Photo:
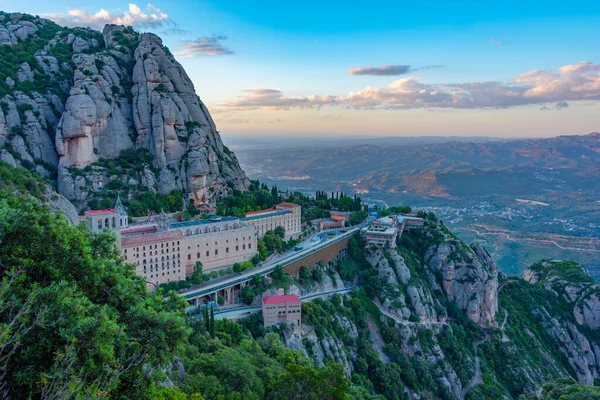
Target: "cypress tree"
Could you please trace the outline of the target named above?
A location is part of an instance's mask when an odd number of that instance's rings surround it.
[[[206,330],[207,331],[209,331],[209,318],[208,309],[205,305],[203,311],[203,317]]]
[[[210,335],[213,339],[215,336],[215,326],[214,313],[214,309],[215,308],[211,307],[210,314],[210,322],[209,327],[210,325],[209,332]]]

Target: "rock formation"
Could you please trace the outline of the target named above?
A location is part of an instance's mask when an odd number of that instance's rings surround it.
[[[480,325],[496,326],[495,315],[498,310],[498,274],[496,265],[487,250],[479,245],[474,245],[470,247],[465,246],[461,241],[446,233],[442,242],[432,244],[425,253],[425,260],[430,268],[441,275],[443,289],[450,300],[455,300],[459,307],[466,310],[469,318]]]
[[[10,70],[0,72],[7,76],[1,81],[0,146],[12,156],[12,162],[37,171],[47,177],[57,180],[58,191],[83,209],[96,190],[116,180],[127,186],[143,185],[152,191],[165,194],[177,189],[196,204],[212,203],[236,189],[248,189],[249,181],[240,167],[234,154],[223,144],[210,114],[198,96],[189,77],[158,36],[149,33],[139,34],[129,27],[107,24],[102,33],[89,29],[60,27],[50,21],[29,15],[0,13],[0,43],[10,46],[21,55],[24,48],[34,52],[16,63]],[[107,167],[105,160],[116,159],[126,149],[145,150],[152,156],[152,161],[138,171],[122,174]]]
[[[589,276],[582,266],[576,263],[568,261],[544,261],[531,265],[524,273],[524,279],[533,284],[538,284],[542,286],[547,290],[552,292],[561,297],[572,306],[573,314],[578,324],[581,325],[586,324],[591,328],[595,329],[600,327],[600,285]]]

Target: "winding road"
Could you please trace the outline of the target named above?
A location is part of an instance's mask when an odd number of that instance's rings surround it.
[[[483,382],[482,378],[481,369],[481,360],[478,354],[478,349],[479,345],[486,341],[487,338],[480,340],[474,344],[475,358],[475,373],[473,377],[469,383],[463,389],[460,396],[461,400],[464,400],[469,390]]]
[[[478,236],[486,237],[486,235],[504,236],[507,240],[515,242],[523,242],[521,241],[530,242],[544,244],[550,244],[555,246],[560,249],[565,250],[577,251],[588,252],[600,252],[600,249],[590,248],[584,248],[576,247],[564,246],[558,243],[554,240],[548,239],[520,238],[514,238],[509,235],[509,233],[499,231],[493,232],[495,231],[481,232],[476,229],[464,227],[457,230],[463,230],[475,232]]]

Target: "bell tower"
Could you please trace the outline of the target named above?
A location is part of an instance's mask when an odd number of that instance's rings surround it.
[[[119,194],[118,196],[115,205],[114,209],[119,212],[119,229],[123,229],[127,227],[128,225],[128,215],[126,210],[122,203],[120,196]]]

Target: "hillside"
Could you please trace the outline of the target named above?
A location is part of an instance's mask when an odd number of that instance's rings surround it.
[[[487,399],[536,398],[534,393],[543,393],[544,399],[556,399],[563,395],[599,397],[596,385],[600,376],[600,349],[598,296],[600,288],[576,262],[544,261],[531,266],[524,279],[500,277],[489,253],[479,245],[468,246],[450,232],[434,214],[427,214],[425,228],[403,233],[396,249],[365,248],[359,235],[350,240],[347,258],[294,277],[283,274],[253,281],[249,293],[259,301],[266,288],[298,286],[305,293],[336,285],[359,286],[351,294],[303,303],[301,337],[286,328],[264,330],[260,315],[239,321],[217,320],[207,314],[183,316],[184,301],[173,293],[147,293],[144,283],[122,259],[110,233],[90,235],[84,227],[73,227],[39,202],[46,201],[47,184],[23,169],[0,165],[0,262],[4,267],[0,272],[0,327],[3,332],[0,342],[0,386],[8,398],[179,399]]]
[[[99,201],[116,196],[119,191],[125,199],[141,202],[148,192],[173,197],[181,209],[183,200],[197,204],[214,202],[234,189],[246,190],[249,183],[234,154],[223,144],[210,114],[198,96],[187,74],[158,36],[150,33],[140,34],[127,26],[106,25],[102,33],[89,29],[61,27],[50,21],[29,15],[0,13],[0,159],[12,165],[21,165],[57,182],[58,192],[72,201],[82,210],[94,199],[99,207]]]

